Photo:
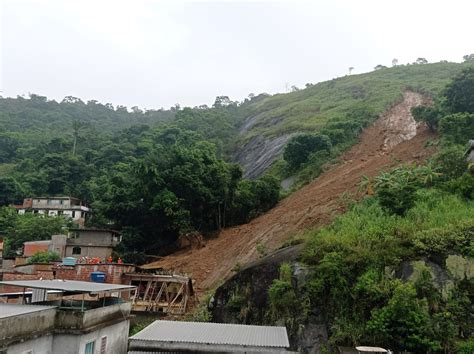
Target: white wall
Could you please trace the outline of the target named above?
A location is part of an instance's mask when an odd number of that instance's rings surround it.
[[[29,350],[33,350],[33,354],[52,354],[53,352],[52,348],[53,340],[53,335],[47,335],[37,338],[33,339],[20,343],[9,346],[7,350],[7,354],[22,354]]]
[[[100,354],[101,340],[102,336],[107,336],[106,354],[126,354],[127,352],[129,328],[129,319],[116,324],[82,335],[62,335],[58,334],[54,336],[53,345],[53,350],[52,354],[84,354],[86,344],[91,341],[95,341],[95,354]]]

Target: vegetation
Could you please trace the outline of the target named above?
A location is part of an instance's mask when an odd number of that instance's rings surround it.
[[[442,103],[446,100],[445,96],[440,98],[435,107],[440,113],[439,128],[441,135],[441,151],[425,166],[403,166],[382,174],[369,182],[375,191],[375,195],[366,197],[362,202],[353,205],[350,211],[336,219],[330,226],[318,231],[309,231],[302,259],[310,269],[308,278],[302,287],[294,288],[290,279],[275,279],[268,292],[272,321],[290,323],[292,328],[305,324],[308,319],[306,308],[301,308],[301,302],[292,302],[291,298],[308,299],[311,311],[323,311],[329,327],[330,343],[334,345],[351,345],[370,344],[387,347],[393,350],[418,353],[453,352],[468,352],[472,347],[474,332],[472,324],[472,305],[474,290],[474,278],[450,263],[453,256],[463,260],[468,267],[472,267],[474,254],[474,175],[468,171],[464,153],[467,140],[473,137],[471,113],[455,111]],[[462,73],[448,86],[464,90],[466,86],[456,84],[466,76]],[[464,95],[454,92],[455,97]]]
[[[0,208],[0,229],[5,236],[5,246],[4,254],[7,256],[14,256],[17,250],[21,250],[24,242],[50,239],[52,234],[58,234],[66,232],[70,224],[68,221],[61,217],[55,217],[41,216],[37,214],[32,214],[18,215],[15,209],[8,207]]]
[[[60,255],[57,253],[53,251],[44,251],[42,252],[38,252],[36,253],[28,259],[28,263],[48,263],[57,261],[61,261]]]

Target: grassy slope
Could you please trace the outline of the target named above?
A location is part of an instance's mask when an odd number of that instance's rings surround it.
[[[433,64],[400,66],[393,68],[384,69],[364,74],[347,76],[320,83],[300,91],[284,94],[278,94],[250,104],[248,108],[248,117],[256,117],[256,124],[248,131],[240,136],[239,141],[244,142],[256,135],[277,136],[285,133],[299,131],[314,131],[322,127],[326,122],[343,116],[353,108],[363,105],[375,113],[381,113],[400,98],[404,89],[408,88],[434,95],[440,91],[450,79],[463,68],[465,64],[447,63],[437,63]]]

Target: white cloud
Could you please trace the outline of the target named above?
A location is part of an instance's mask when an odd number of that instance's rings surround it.
[[[3,67],[3,89],[8,96],[34,92],[58,99],[70,94],[85,98],[120,104],[151,107],[170,106],[177,102],[183,105],[210,104],[216,95],[226,94],[240,100],[249,93],[284,91],[286,82],[302,86],[307,82],[315,82],[346,74],[348,66],[354,66],[359,73],[370,70],[377,64],[390,65],[392,58],[397,57],[401,63],[411,62],[421,55],[434,62],[443,59],[460,61],[464,54],[474,52],[470,17],[474,9],[470,1],[371,1],[367,0],[353,1],[188,1],[30,0],[4,0],[2,24],[3,34],[1,63]]]

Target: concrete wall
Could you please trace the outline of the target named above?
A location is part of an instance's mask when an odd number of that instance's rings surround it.
[[[90,244],[88,243],[99,245],[114,245],[114,237],[113,239],[114,234],[108,231],[93,230],[89,231],[76,231],[76,237],[67,241],[72,243],[77,242],[75,243]]]
[[[93,246],[75,245],[69,244],[65,247],[65,251],[64,253],[66,257],[75,257],[77,258],[86,256],[89,257],[97,257],[105,261],[111,254],[112,256],[113,248],[111,247],[101,247]],[[81,254],[73,254],[74,247],[81,247]]]
[[[34,337],[38,335],[43,335],[46,333],[51,333],[55,327],[56,309],[54,308],[36,312],[32,314],[24,314],[0,319],[0,343],[5,343],[8,348],[9,344],[17,342],[21,339],[26,340]]]
[[[33,349],[35,353],[48,354],[71,354],[84,353],[86,344],[91,341],[95,342],[95,354],[100,354],[102,337],[106,337],[106,353],[113,354],[127,354],[129,327],[130,323],[129,318],[131,303],[123,303],[86,311],[84,313],[71,311],[59,311],[55,308],[47,309],[43,311],[0,319],[0,350],[7,348],[7,354],[21,354],[25,351]]]
[[[50,334],[47,335],[29,340],[9,346],[7,350],[7,354],[22,354],[32,349],[34,354],[38,353],[45,354],[53,354],[53,336]]]
[[[77,311],[58,311],[56,317],[56,327],[73,330],[85,330],[100,326],[105,323],[110,323],[127,318],[129,317],[131,310],[131,304],[130,302],[118,304],[92,309],[83,312]]]
[[[126,320],[119,323],[96,330],[89,333],[80,335],[60,334],[55,335],[52,346],[54,349],[51,354],[71,354],[84,353],[86,344],[91,341],[95,341],[95,354],[99,354],[101,347],[101,341],[104,336],[106,337],[106,354],[126,354],[127,352],[129,325],[129,320]]]

